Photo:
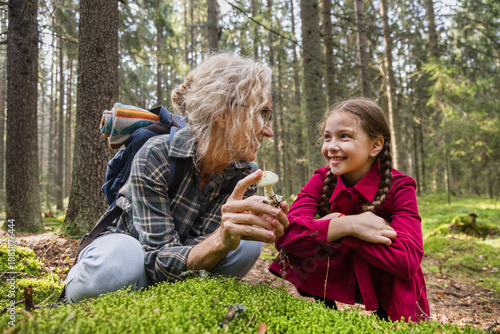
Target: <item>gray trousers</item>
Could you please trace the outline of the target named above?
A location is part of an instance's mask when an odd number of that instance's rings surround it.
[[[66,284],[66,297],[69,302],[78,302],[87,298],[92,298],[108,292],[113,292],[131,286],[134,291],[148,286],[148,277],[144,264],[144,253],[142,246],[138,240],[128,235],[117,233],[113,233],[98,237],[79,253],[78,262],[68,273]],[[242,240],[239,247],[235,250],[230,252],[209,272],[212,274],[239,277],[243,277],[248,273],[259,257],[262,249],[262,243],[260,242]]]

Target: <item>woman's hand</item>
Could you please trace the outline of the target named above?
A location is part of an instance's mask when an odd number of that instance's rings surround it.
[[[288,211],[288,204],[285,202],[280,203],[280,207],[276,208],[263,202],[263,196],[254,196],[244,199],[243,198],[247,188],[259,180],[262,176],[263,172],[259,170],[239,181],[226,203],[221,210],[222,216],[221,225],[218,231],[223,247],[233,250],[237,248],[241,239],[260,241],[271,243],[278,237],[282,236],[289,223],[286,214]]]
[[[365,212],[360,214],[344,216],[338,217],[339,214],[331,214],[324,217],[324,218],[336,215],[338,218],[329,218],[331,219],[328,232],[328,241],[333,241],[345,236],[353,236],[361,240],[373,243],[381,243],[389,246],[397,236],[397,234],[392,227],[391,228],[384,219],[371,212]]]

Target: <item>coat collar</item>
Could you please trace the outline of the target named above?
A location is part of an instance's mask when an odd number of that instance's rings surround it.
[[[369,202],[373,201],[377,192],[380,182],[381,175],[380,170],[380,164],[377,159],[368,172],[353,188]],[[330,203],[333,203],[334,199],[340,194],[348,189],[343,182],[341,177],[337,177],[337,184],[333,193],[330,199]]]

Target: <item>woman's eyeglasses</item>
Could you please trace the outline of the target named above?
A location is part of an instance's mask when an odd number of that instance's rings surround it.
[[[261,112],[261,116],[263,120],[263,123],[264,127],[268,125],[271,121],[273,117],[273,113],[271,109],[262,109]]]
[[[272,121],[273,117],[273,111],[270,109],[264,108],[262,109],[261,110],[261,116],[263,120],[263,124],[264,128],[266,126]],[[235,103],[230,103],[231,106],[236,106],[241,107],[248,108],[248,106]]]

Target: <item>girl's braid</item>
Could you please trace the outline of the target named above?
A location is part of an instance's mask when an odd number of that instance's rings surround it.
[[[318,205],[318,214],[322,217],[330,213],[330,205],[329,201],[332,194],[336,186],[337,180],[337,176],[336,176],[329,170],[327,174],[326,178],[324,182],[323,192]]]
[[[380,167],[381,177],[380,184],[374,199],[371,203],[366,203],[362,208],[363,212],[369,211],[374,212],[380,205],[384,203],[387,198],[388,193],[392,183],[392,167],[390,149],[390,145],[389,141],[385,141],[383,148],[379,154]]]

